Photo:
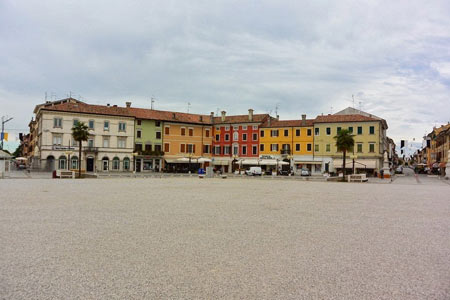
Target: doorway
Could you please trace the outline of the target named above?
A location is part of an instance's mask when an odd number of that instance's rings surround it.
[[[88,172],[94,172],[94,158],[90,157],[88,159],[87,157],[87,161],[86,170]]]
[[[135,171],[137,172],[141,172],[141,159],[137,159],[136,162],[135,168],[136,167]]]

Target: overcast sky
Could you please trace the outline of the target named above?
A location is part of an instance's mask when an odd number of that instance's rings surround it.
[[[450,4],[449,0],[437,1],[232,1],[82,1],[35,1],[1,0],[0,8],[0,114],[15,117],[7,126],[12,134],[27,128],[34,106],[44,101],[46,91],[49,99],[65,98],[71,91],[73,96],[89,103],[124,105],[124,101],[133,101],[133,106],[150,107],[150,97],[155,97],[155,109],[187,111],[189,101],[191,112],[208,114],[212,111],[226,110],[228,114],[245,114],[250,107],[257,113],[277,112],[282,119],[300,118],[303,113],[312,118],[319,114],[334,112],[352,105],[352,93],[355,100],[355,106],[386,119],[389,126],[388,135],[396,139],[419,139],[435,125],[450,121]]]

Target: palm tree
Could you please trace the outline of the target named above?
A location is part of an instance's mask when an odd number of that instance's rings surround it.
[[[73,139],[79,143],[79,160],[78,158],[79,176],[77,177],[81,178],[81,160],[82,146],[82,142],[88,140],[89,132],[88,126],[84,123],[82,122],[78,122],[74,125],[72,129],[72,133]]]
[[[345,181],[346,169],[345,170],[346,160],[346,154],[348,151],[352,151],[354,146],[354,135],[352,135],[350,131],[346,129],[342,129],[334,138],[336,141],[337,150],[343,152],[343,181]]]

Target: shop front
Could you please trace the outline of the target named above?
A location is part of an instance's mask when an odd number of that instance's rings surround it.
[[[136,172],[161,172],[162,170],[162,162],[163,158],[161,157],[147,156],[136,156],[135,161],[135,168]]]

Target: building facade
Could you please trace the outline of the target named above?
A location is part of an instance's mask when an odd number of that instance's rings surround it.
[[[38,160],[38,168],[46,170],[65,170],[78,169],[78,164],[81,163],[81,168],[87,172],[132,171],[134,140],[134,129],[135,119],[125,108],[114,106],[107,106],[91,105],[69,98],[53,103],[52,102],[37,106],[35,110],[37,126],[37,138],[34,155]],[[80,158],[78,144],[72,138],[72,127],[79,122],[85,123],[89,129],[89,140],[82,143],[82,153]]]

